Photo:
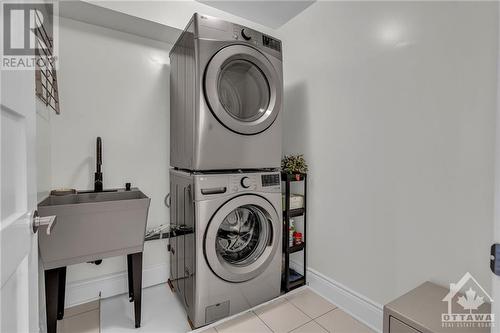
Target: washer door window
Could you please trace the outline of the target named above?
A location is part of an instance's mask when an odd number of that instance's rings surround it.
[[[231,45],[220,50],[212,59],[207,67],[205,75],[205,91],[208,102],[212,111],[216,117],[224,126],[237,133],[249,135],[260,133],[272,125],[278,114],[281,106],[281,82],[279,76],[271,63],[262,53],[251,47],[242,45]]]
[[[212,218],[205,236],[205,251],[207,260],[214,273],[224,280],[235,282],[241,282],[254,278],[263,272],[268,266],[275,254],[279,241],[278,234],[279,226],[277,213],[270,203],[261,197],[253,195],[247,195],[233,199],[220,208]]]

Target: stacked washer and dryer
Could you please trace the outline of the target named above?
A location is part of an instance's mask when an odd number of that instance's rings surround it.
[[[170,186],[171,200],[170,211],[171,223],[175,229],[195,231],[170,239],[170,281],[176,293],[185,307],[192,326],[199,327],[247,309],[280,295],[281,271],[282,223],[280,167],[281,151],[281,115],[283,92],[281,41],[254,30],[209,16],[195,14],[170,52],[170,96],[171,100],[170,139]]]

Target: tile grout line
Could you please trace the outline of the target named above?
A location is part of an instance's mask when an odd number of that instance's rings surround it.
[[[303,324],[296,327],[295,327],[289,331],[288,332],[288,333],[293,331],[293,330],[297,329],[310,322],[314,320],[310,318],[310,317],[301,310],[298,308],[285,296],[286,297],[283,297],[284,303],[286,302],[291,304],[292,306],[296,308],[302,313],[310,320]],[[269,327],[261,317],[254,311],[252,311],[273,333],[275,331],[270,327]]]
[[[337,306],[336,308],[331,310],[320,316],[313,320],[316,322],[316,323],[328,332],[330,332],[330,330],[329,330],[320,323],[317,321],[315,320],[317,319],[323,316],[324,316],[329,313],[337,310],[338,308]]]
[[[330,333],[332,332],[326,328],[320,324],[320,323],[315,320],[314,321],[314,322],[326,331]]]
[[[317,322],[316,319],[320,319],[319,318],[324,316],[329,313],[334,311],[338,311],[343,312],[340,308],[336,306],[335,308],[327,312],[322,315],[315,318],[314,321],[319,325],[329,332],[330,332],[329,330],[324,327],[321,323]],[[371,330],[368,326],[358,320],[347,313],[344,312],[347,316],[356,323],[363,326],[368,329]]]
[[[309,323],[315,319],[312,318],[299,308],[294,304],[285,296],[285,301],[289,303],[294,307],[300,311],[302,313],[308,318],[310,319],[310,320],[303,324],[296,327],[289,331],[287,332],[289,333]]]
[[[274,331],[271,327],[270,328],[267,324],[261,317],[260,319],[260,316],[256,313],[255,312],[253,309],[252,312],[270,331],[274,333]]]
[[[316,322],[316,323],[329,332],[329,330],[327,329],[318,322],[316,320],[321,317],[333,311],[338,310],[343,311],[338,306],[322,296],[311,289],[310,291],[320,297],[324,300],[330,304],[334,306],[334,308],[333,309],[328,311],[325,313],[318,316],[312,319]],[[351,319],[365,327],[371,330],[368,326],[347,313]]]
[[[337,309],[339,309],[338,306],[337,306],[329,301],[323,298],[325,301],[334,306],[334,308],[330,310],[315,317],[312,317],[307,314],[292,302],[286,298],[285,299],[294,306],[308,317],[314,320],[318,318],[327,314],[328,313]]]
[[[323,316],[332,311],[334,311],[338,309],[339,309],[336,305],[333,309],[329,310],[328,311],[317,316],[311,319],[315,320]]]
[[[296,327],[286,333],[290,333],[293,332],[293,331],[298,329],[314,321],[312,318],[311,320],[310,320],[303,324],[297,327]]]
[[[297,308],[307,316],[313,319],[314,320],[326,314],[327,313],[336,309],[338,309],[338,306],[326,299],[312,290],[310,290],[310,292],[321,298],[326,302],[332,305],[334,308],[318,316],[314,317],[312,317],[308,315],[297,306],[290,300],[285,296],[285,299]]]
[[[299,307],[289,300],[287,298],[288,303],[292,304],[295,308],[301,312],[306,315],[307,318],[312,319],[305,324],[309,323],[315,319],[313,318],[299,308]],[[298,327],[295,327],[297,328],[294,328],[295,331]],[[329,313],[327,312],[323,313],[325,314]],[[302,325],[303,326],[306,324]],[[299,327],[301,327],[300,325]]]
[[[317,324],[326,331],[330,333],[331,332],[315,320],[325,315],[330,312],[337,310],[338,308],[336,305],[326,300],[329,304],[330,304],[335,307],[334,308],[330,310],[315,317],[311,317],[296,305],[286,296],[282,298],[294,307],[306,316],[309,320],[306,322],[296,327],[287,332],[289,333],[306,325],[312,322],[314,322]],[[255,310],[252,310],[257,317],[273,332],[274,332],[256,312],[255,314]]]
[[[287,300],[290,304],[301,312],[305,315],[312,320],[315,319],[313,318],[307,314],[292,302],[291,301],[287,299]]]

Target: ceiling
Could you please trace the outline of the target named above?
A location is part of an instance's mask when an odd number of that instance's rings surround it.
[[[155,40],[165,42],[173,45],[182,32],[182,30],[121,12],[103,7],[97,4],[96,5],[83,1],[60,1],[59,6],[59,15],[63,17],[124,32]]]
[[[239,1],[217,0],[196,0],[199,2],[215,8],[266,26],[275,29],[280,27],[304,10],[316,1],[315,0],[287,1],[247,1],[243,0]]]

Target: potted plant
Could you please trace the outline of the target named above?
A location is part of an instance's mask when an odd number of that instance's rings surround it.
[[[286,155],[282,158],[281,165],[282,171],[288,174],[295,174],[298,181],[301,174],[306,174],[308,170],[308,166],[304,158],[304,154],[298,154],[296,155]]]

